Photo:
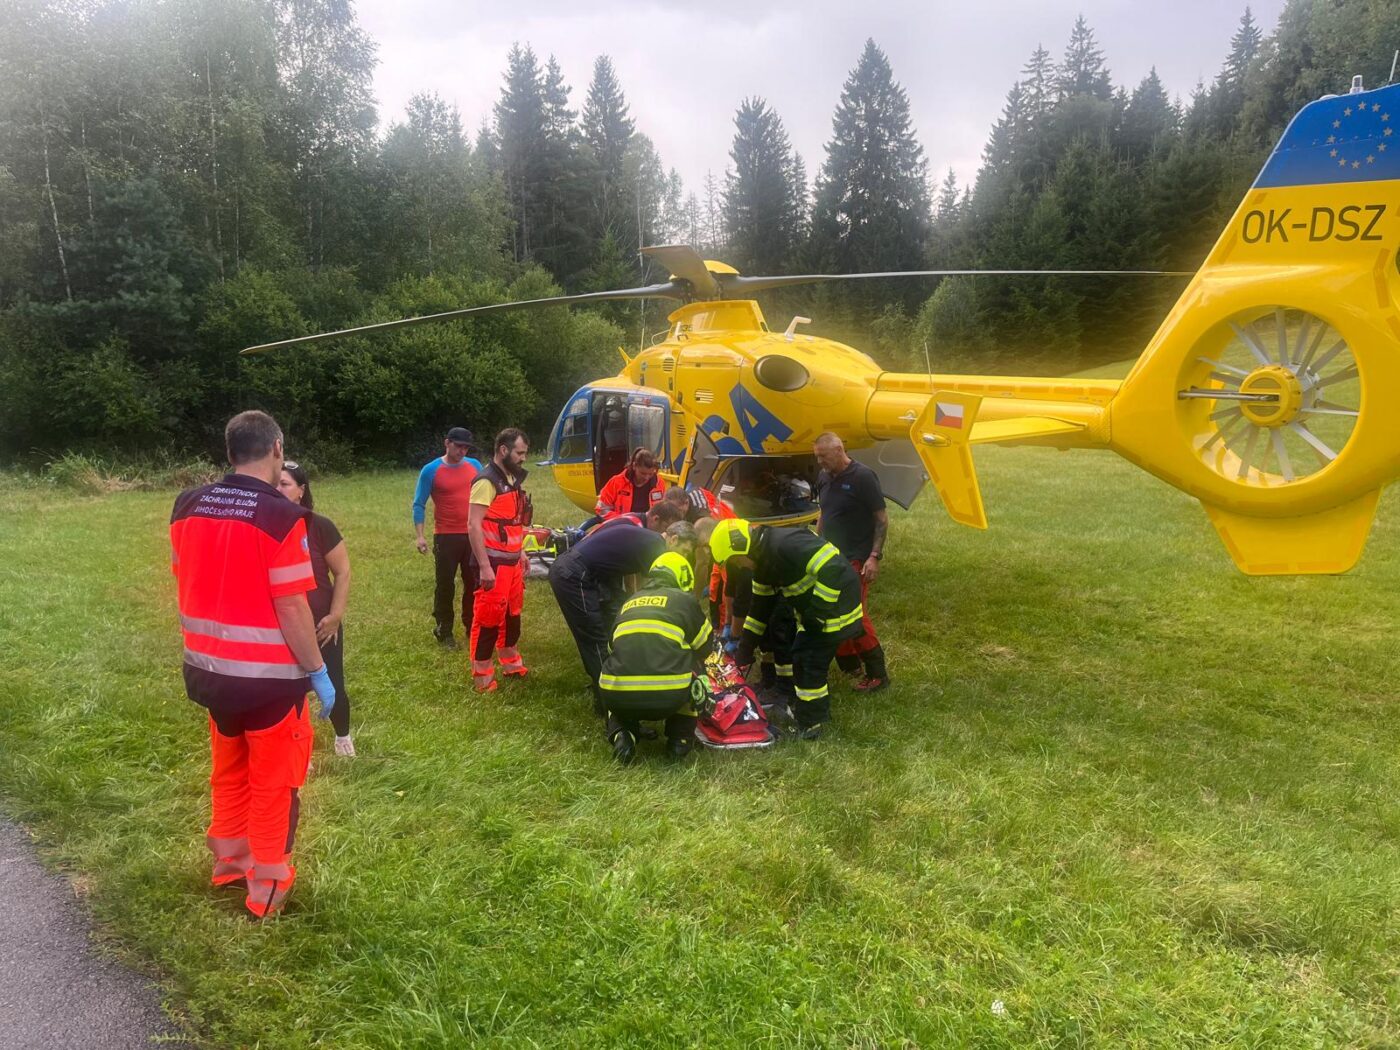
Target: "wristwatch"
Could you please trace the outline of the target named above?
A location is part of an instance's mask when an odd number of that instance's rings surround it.
[[[872,551],[871,555],[876,561],[882,560],[882,552],[876,551]]]

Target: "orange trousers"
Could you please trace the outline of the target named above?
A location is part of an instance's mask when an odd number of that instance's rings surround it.
[[[502,672],[508,675],[518,675],[526,673],[518,648],[523,603],[526,561],[523,555],[518,562],[495,565],[495,583],[490,589],[479,585],[475,593],[470,646],[474,682],[478,690],[484,691],[494,687],[494,658],[498,651]]]
[[[289,864],[299,817],[299,788],[304,784],[310,760],[313,735],[309,704],[303,699],[273,726],[225,736],[210,716],[210,730],[213,767],[211,775],[212,817],[206,841],[215,858],[213,880],[216,886],[247,879],[247,907],[259,916],[279,909],[295,878],[295,869]]]
[[[723,564],[712,564],[709,586],[709,600],[717,605],[718,624],[716,626],[721,630],[727,622],[727,615],[724,603],[725,593],[727,585],[727,573]]]
[[[851,559],[850,563],[859,577],[863,610],[861,625],[863,632],[861,636],[841,643],[837,650],[837,657],[861,656],[880,646],[869,611],[870,607],[868,597],[868,582],[862,571],[865,562]]]

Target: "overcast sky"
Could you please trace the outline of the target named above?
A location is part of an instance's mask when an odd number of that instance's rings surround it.
[[[776,109],[813,177],[820,167],[842,85],[869,36],[885,51],[911,102],[914,121],[935,184],[951,166],[964,184],[974,177],[988,133],[1031,50],[1042,43],[1058,61],[1079,12],[1093,29],[1116,83],[1132,88],[1154,65],[1170,93],[1187,98],[1197,81],[1217,74],[1245,5],[1227,0],[892,0],[761,0],[755,3],[711,3],[532,0],[528,3],[433,0],[358,0],[359,21],[380,47],[375,85],[383,125],[401,118],[410,96],[432,90],[459,108],[466,128],[474,134],[499,95],[507,52],[514,41],[532,45],[542,63],[553,53],[564,70],[574,108],[581,109],[596,55],[611,56],[639,130],[652,137],[666,166],[678,169],[688,189],[700,194],[707,169],[720,178],[728,161],[734,111],[745,96],[762,96]],[[1250,6],[1265,35],[1272,31],[1285,0],[1252,0]]]

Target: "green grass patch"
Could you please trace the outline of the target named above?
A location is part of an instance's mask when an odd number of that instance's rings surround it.
[[[410,472],[327,478],[316,496],[348,538],[356,576],[346,638],[360,759],[336,760],[324,731],[305,796],[298,885],[286,916],[261,926],[244,921],[238,896],[207,887],[207,735],[199,711],[184,698],[165,536],[171,493],[131,491],[98,497],[30,483],[0,486],[0,794],[86,894],[112,944],[161,976],[173,1011],[213,1045],[270,1047],[669,1046],[1391,1046],[1400,1041],[1396,1012],[1400,882],[1397,732],[1391,707],[1400,566],[1394,495],[1388,495],[1362,566],[1343,578],[1251,579],[1237,574],[1195,503],[1109,455],[995,448],[978,454],[993,529],[983,534],[949,524],[931,495],[894,519],[889,554],[873,601],[896,686],[871,699],[837,687],[835,732],[819,743],[666,762],[655,748],[638,767],[617,769],[588,706],[576,653],[545,585],[527,587],[524,650],[533,674],[485,700],[470,694],[464,654],[440,652],[430,639],[431,564],[411,551]],[[577,520],[540,471],[533,475],[541,521]]]

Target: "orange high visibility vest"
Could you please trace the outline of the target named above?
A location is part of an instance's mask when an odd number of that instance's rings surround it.
[[[497,494],[487,509],[483,525],[483,537],[491,564],[515,563],[520,560],[526,527],[532,522],[532,501],[522,487],[528,472],[522,470],[515,478],[508,478],[494,461],[484,467],[476,479],[489,481]]]

